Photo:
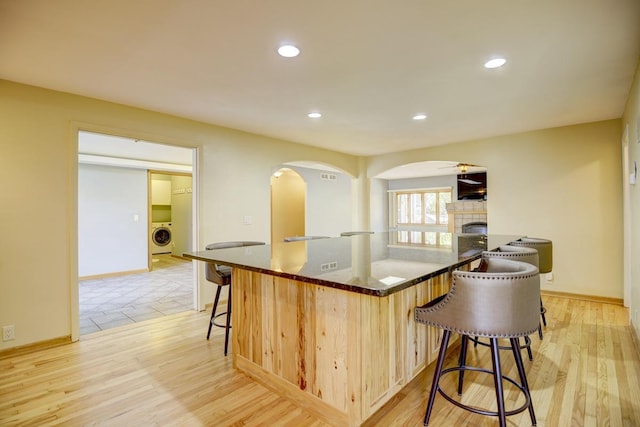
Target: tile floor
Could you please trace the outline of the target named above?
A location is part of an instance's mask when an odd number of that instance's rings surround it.
[[[153,255],[153,271],[149,272],[106,278],[81,280],[79,286],[80,320],[80,331],[81,335],[179,312],[191,310],[193,306],[192,262],[173,257],[169,254]]]

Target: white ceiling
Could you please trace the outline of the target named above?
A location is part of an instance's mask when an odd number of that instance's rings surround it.
[[[295,0],[137,0],[0,0],[0,78],[120,103],[357,155],[373,155],[518,132],[621,117],[640,54],[640,0],[402,0],[326,0],[315,2]],[[293,42],[303,50],[300,56],[291,60],[278,57],[275,50],[284,42]],[[481,64],[494,55],[504,55],[509,61],[503,69],[485,70]],[[305,116],[311,110],[323,111],[323,118],[312,120]],[[410,119],[417,111],[428,114],[428,119],[420,122]]]

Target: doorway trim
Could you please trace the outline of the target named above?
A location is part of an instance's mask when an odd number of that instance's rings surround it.
[[[631,303],[631,246],[632,240],[631,235],[632,231],[631,218],[630,184],[629,145],[629,125],[626,123],[621,142],[622,146],[622,169],[623,173],[622,182],[623,206],[623,299],[625,307],[630,307]]]
[[[70,195],[68,206],[67,228],[69,236],[69,264],[68,268],[69,276],[69,322],[72,342],[78,341],[80,337],[80,327],[78,257],[78,190],[79,186],[78,179],[79,133],[83,131],[115,136],[142,140],[154,143],[170,145],[192,150],[192,240],[195,249],[198,245],[198,222],[199,216],[197,212],[198,206],[198,163],[200,151],[198,147],[193,145],[184,146],[184,140],[178,141],[174,139],[137,131],[124,130],[116,128],[77,121],[70,121],[69,128],[68,148],[69,158],[69,171],[68,186]],[[192,308],[200,311],[201,299],[201,293],[198,279],[199,275],[195,265],[192,283],[194,299]]]

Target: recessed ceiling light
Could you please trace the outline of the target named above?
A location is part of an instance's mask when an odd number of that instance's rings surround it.
[[[308,112],[308,117],[311,118],[318,118],[322,117],[322,114],[319,112],[310,112],[309,114]]]
[[[427,117],[427,115],[423,113],[420,113],[413,116],[413,120],[425,120]]]
[[[281,56],[289,58],[298,56],[300,52],[300,51],[296,46],[290,45],[286,44],[288,45],[283,45],[278,48],[278,52]]]
[[[493,58],[485,63],[483,67],[490,69],[498,68],[506,64],[506,62],[507,62],[505,58]]]

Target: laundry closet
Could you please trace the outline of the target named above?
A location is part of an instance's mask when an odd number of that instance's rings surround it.
[[[151,174],[151,220],[150,251],[152,255],[171,253],[174,245],[172,232],[171,185],[171,178],[167,175]]]
[[[169,254],[179,256],[190,248],[192,220],[192,178],[190,174],[159,173],[150,171],[149,176],[151,229],[149,239],[150,255]]]

